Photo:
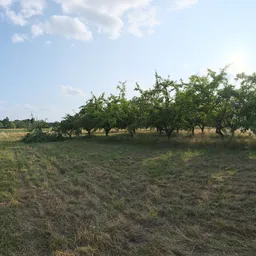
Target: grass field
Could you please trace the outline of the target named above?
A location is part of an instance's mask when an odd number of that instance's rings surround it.
[[[19,142],[22,132],[0,133],[0,256],[37,256],[124,255],[171,255],[175,256],[190,255],[238,255],[251,256],[256,255],[256,148],[256,139],[240,138],[230,141],[222,141],[217,138],[205,138],[201,136],[194,138],[174,138],[169,141],[165,138],[159,139],[156,135],[149,139],[147,134],[130,139],[123,136],[98,137],[90,139],[77,139],[54,143],[26,144]]]
[[[7,134],[11,133],[15,133],[16,134],[20,132],[25,132],[25,129],[0,129],[0,133],[9,133]]]

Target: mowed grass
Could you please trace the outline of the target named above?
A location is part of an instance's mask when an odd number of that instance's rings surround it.
[[[169,141],[165,138],[159,140],[156,135],[149,138],[147,134],[130,139],[124,136],[98,137],[90,139],[77,139],[54,143],[26,144],[19,142],[20,134],[11,133],[7,136],[0,137],[0,252],[4,256],[32,256],[121,255],[177,255],[256,255],[256,152],[254,145],[254,139],[225,141],[200,137],[181,139],[174,138]]]
[[[0,133],[9,133],[7,134],[11,133],[15,133],[17,136],[17,132],[18,133],[24,132],[23,133],[27,130],[23,129],[0,129]]]

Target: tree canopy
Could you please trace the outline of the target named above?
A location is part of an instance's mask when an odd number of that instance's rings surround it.
[[[92,95],[84,105],[80,107],[80,111],[72,115],[66,115],[60,123],[48,124],[45,122],[36,123],[41,127],[45,128],[54,126],[56,131],[70,137],[73,135],[81,135],[83,129],[91,136],[93,131],[100,129],[104,130],[106,137],[112,129],[127,129],[130,135],[133,136],[138,128],[154,128],[161,132],[164,131],[168,137],[172,136],[173,132],[181,129],[189,131],[194,135],[194,131],[196,127],[201,129],[202,135],[207,127],[215,128],[217,134],[222,137],[229,132],[232,136],[236,130],[240,130],[244,132],[249,130],[256,133],[256,73],[249,75],[244,73],[238,74],[235,79],[239,85],[234,85],[229,81],[227,71],[227,66],[218,72],[208,69],[206,75],[192,75],[186,80],[174,81],[169,77],[163,78],[155,71],[155,81],[153,85],[144,91],[138,83],[137,83],[134,89],[138,95],[128,99],[126,91],[126,82],[119,82],[117,89],[118,93],[107,96],[103,93],[98,96]],[[0,121],[0,129],[15,128],[27,128],[35,126],[35,120],[32,116],[32,119],[10,121],[8,117]]]
[[[250,130],[256,133],[256,94],[255,90],[256,82],[256,73],[249,75],[243,73],[236,75],[236,80],[240,82],[240,86],[235,86],[229,82],[227,72],[227,66],[218,72],[208,69],[207,74],[202,76],[198,75],[191,75],[186,83],[182,78],[179,82],[170,79],[170,77],[162,78],[156,71],[155,76],[155,82],[151,88],[143,90],[137,82],[134,90],[139,94],[129,100],[126,95],[126,83],[121,83],[117,86],[118,94],[106,97],[104,93],[97,97],[94,94],[84,105],[80,107],[80,112],[73,116],[67,115],[59,125],[63,127],[68,126],[71,133],[76,130],[82,128],[86,130],[90,136],[92,131],[103,128],[107,137],[109,132],[112,128],[122,129],[127,129],[132,136],[138,128],[156,128],[159,132],[164,131],[169,138],[175,130],[181,129],[190,131],[193,135],[196,127],[200,128],[203,134],[206,127],[215,128],[217,134],[223,137],[228,131],[232,136],[237,129],[244,131]]]

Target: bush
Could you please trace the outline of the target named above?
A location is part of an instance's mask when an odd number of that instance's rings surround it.
[[[58,141],[63,140],[63,137],[61,133],[53,132],[45,132],[41,129],[34,129],[34,130],[30,132],[25,135],[22,141],[26,143],[39,142],[45,142]]]

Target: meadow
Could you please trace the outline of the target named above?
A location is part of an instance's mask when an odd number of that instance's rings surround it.
[[[124,134],[112,134],[108,137],[100,136],[89,138],[84,137],[56,142],[23,144],[20,140],[25,131],[0,132],[0,256],[34,256],[127,255],[167,255],[174,256],[205,255],[252,256],[256,254],[256,139],[251,136],[238,135],[233,138],[220,139],[213,134],[199,135],[184,138],[184,134],[177,135],[169,140],[164,136],[140,133],[130,137]]]

